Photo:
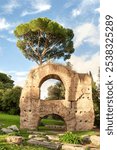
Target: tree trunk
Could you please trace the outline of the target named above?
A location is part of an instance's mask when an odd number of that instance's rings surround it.
[[[42,64],[42,58],[41,56],[39,60],[40,64],[41,66]]]

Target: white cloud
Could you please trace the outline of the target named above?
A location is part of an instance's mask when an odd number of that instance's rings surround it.
[[[80,13],[79,9],[73,9],[72,12],[72,16],[75,17],[79,16],[80,14]]]
[[[74,30],[74,35],[75,33],[74,38],[74,47],[77,48],[85,42],[91,43],[91,44],[95,45],[99,45],[99,27],[94,25],[95,24],[89,23],[85,23],[81,25],[76,27]]]
[[[99,62],[100,62],[99,53],[98,51],[97,53],[91,56],[87,55],[79,56],[72,55],[69,61],[70,61],[73,66],[73,69],[80,73],[88,73],[90,70],[93,76],[94,81],[97,82],[98,80],[98,69],[100,65]]]
[[[14,9],[15,9],[20,6],[17,0],[10,0],[9,2],[2,7],[5,14],[6,13],[12,13]]]
[[[32,0],[34,1],[31,1],[31,5],[32,9],[30,12],[30,10],[26,10],[22,12],[21,16],[23,16],[35,14],[45,11],[49,10],[51,7],[51,5],[48,0],[42,1],[44,0],[38,0],[40,1],[36,0]]]
[[[0,47],[0,57],[2,54],[2,47]]]
[[[75,3],[76,5],[77,0],[67,0],[67,1],[64,5],[65,8],[68,8],[74,5]]]
[[[16,43],[17,40],[14,38],[6,38],[7,41],[14,43]]]
[[[99,0],[82,0],[80,4],[79,3],[77,7],[76,5],[76,8],[72,10],[72,16],[75,17],[79,16],[80,14],[87,13],[87,11],[88,11],[93,8],[95,9],[95,7],[98,3],[99,5]],[[95,11],[95,10],[94,9],[94,11]]]
[[[0,30],[5,30],[9,29],[10,25],[6,20],[5,18],[0,18]]]
[[[18,72],[20,71],[15,71],[11,70],[11,71],[0,70],[0,72],[2,72],[6,74],[11,76],[11,78],[14,82],[15,86],[19,86],[23,87],[27,78],[28,72],[26,71],[22,71]]]
[[[95,11],[99,13],[100,13],[100,7],[98,8],[96,8]]]
[[[6,73],[11,75],[13,80],[16,82],[14,83],[16,86],[20,86],[23,87],[25,83],[27,76],[28,72],[26,71],[7,71]]]
[[[5,18],[0,18],[0,31],[4,30],[8,30],[8,33],[11,33],[9,34],[13,33],[13,30],[17,25],[22,23],[22,21],[18,22],[20,21],[16,22],[10,22],[12,23],[8,22]]]
[[[1,38],[10,42],[15,43],[16,43],[16,39],[14,38],[8,37],[5,35],[0,35],[0,39]]]
[[[9,32],[8,33],[12,35],[14,32],[14,30],[9,30]]]

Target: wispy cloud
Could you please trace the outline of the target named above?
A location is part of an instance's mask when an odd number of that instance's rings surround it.
[[[10,26],[10,25],[6,20],[5,18],[0,18],[0,30],[7,30]]]
[[[64,6],[66,8],[68,8],[74,5],[77,1],[78,0],[67,0],[67,1]]]
[[[75,33],[74,40],[74,47],[77,48],[81,45],[85,43],[86,42],[90,43],[94,45],[99,45],[99,27],[98,27],[91,23],[85,23],[81,25],[76,27],[74,30],[74,35]]]
[[[10,32],[8,33],[13,32],[13,29],[19,24],[23,22],[21,21],[13,22],[9,22],[5,19],[7,18],[2,17],[4,18],[0,18],[0,31],[4,30],[8,30]]]
[[[20,6],[20,5],[17,0],[10,0],[8,3],[3,6],[2,5],[3,11],[3,13],[9,14],[13,13],[14,9],[15,9]]]
[[[42,1],[44,0],[34,0],[32,1],[31,2],[31,8],[32,6],[31,10],[26,10],[22,12],[21,16],[23,16],[35,14],[45,11],[49,10],[51,7],[51,5],[48,0]]]
[[[16,43],[16,39],[14,38],[8,37],[5,35],[0,35],[0,38],[8,41],[14,43]]]
[[[2,47],[0,47],[0,57],[2,54]]]
[[[19,86],[23,87],[25,83],[27,76],[28,72],[26,71],[14,71],[13,70],[5,72],[13,77],[11,78],[16,82],[14,84],[17,86]]]
[[[98,80],[98,69],[100,65],[99,62],[100,61],[99,56],[99,52],[96,53],[94,55],[90,56],[91,55],[86,55],[78,56],[72,55],[69,61],[70,61],[73,66],[73,69],[80,73],[88,73],[90,70],[93,76],[94,81],[97,82]]]
[[[75,17],[79,16],[81,12],[80,13],[79,9],[73,9],[72,12],[72,16]]]
[[[100,13],[100,7],[99,7],[94,10],[98,13]]]
[[[99,0],[83,0],[80,2],[81,3],[77,5],[79,6],[75,6],[77,7],[73,9],[72,12],[72,16],[75,17],[80,15],[81,14],[87,13],[89,10],[93,9],[93,13],[95,9],[95,7],[98,3],[99,5]]]

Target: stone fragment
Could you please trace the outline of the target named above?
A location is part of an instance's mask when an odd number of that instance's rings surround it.
[[[97,146],[101,145],[100,144],[100,137],[95,135],[91,135],[93,136],[90,136],[91,143]]]
[[[90,136],[86,135],[88,136],[83,136],[82,139],[83,144],[90,144],[91,143]]]
[[[56,143],[45,141],[39,141],[35,139],[31,139],[27,141],[27,143],[35,145],[37,145],[41,146],[55,150],[61,150],[62,144],[58,143]]]
[[[55,141],[59,141],[59,137],[55,135],[46,135],[46,137],[50,140]]]
[[[82,145],[72,144],[63,144],[62,146],[62,150],[85,150],[85,149]]]
[[[7,128],[12,130],[15,131],[19,131],[18,127],[15,125],[10,125],[12,126],[8,126]]]
[[[7,133],[12,133],[14,131],[12,130],[7,128],[3,128],[0,130],[4,133],[9,134]]]
[[[28,136],[29,139],[34,138],[39,136],[37,135],[32,135],[32,134]]]
[[[35,139],[33,140],[41,141],[45,141],[47,139],[44,137],[36,137],[32,139]]]
[[[6,138],[6,140],[8,143],[15,144],[21,144],[23,140],[23,137],[19,136],[10,136]]]

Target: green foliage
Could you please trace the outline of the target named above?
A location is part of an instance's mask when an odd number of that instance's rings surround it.
[[[17,145],[9,144],[5,142],[1,142],[3,143],[0,143],[0,150],[50,150],[52,149],[45,148],[38,146],[33,146],[28,144],[22,145]]]
[[[90,147],[86,147],[85,150],[91,150]]]
[[[6,114],[0,112],[0,123],[4,125],[1,127],[5,127],[5,128],[9,126],[14,125],[14,124],[19,128],[20,121],[20,117],[16,115],[12,115]]]
[[[55,85],[48,87],[48,98],[46,99],[50,100],[54,100],[65,99],[65,89],[64,85],[60,82],[57,82]]]
[[[92,90],[92,94],[94,106],[95,116],[95,123],[94,121],[95,126],[100,127],[100,90],[96,85],[96,83],[93,83]]]
[[[41,123],[43,123],[43,125],[64,125],[64,121],[60,120],[50,119],[46,118],[48,119],[41,119]]]
[[[19,101],[21,93],[21,87],[15,87],[11,89],[7,89],[3,94],[1,99],[1,103],[2,111],[3,111],[10,114],[19,114]]]
[[[4,89],[11,88],[15,85],[13,84],[14,82],[15,81],[11,80],[11,76],[8,76],[8,75],[4,73],[0,73],[0,89]]]
[[[12,87],[15,85],[13,84],[14,82],[11,78],[11,76],[8,76],[8,75],[4,73],[0,73],[0,110],[4,112],[6,112],[10,114],[19,114],[19,100],[21,92],[21,87]]]
[[[23,54],[27,59],[32,60],[36,62],[41,64],[46,61],[50,59],[58,59],[63,57],[64,59],[65,60],[70,58],[72,53],[74,52],[73,43],[73,41],[72,40],[74,35],[72,30],[71,29],[67,29],[62,26],[56,22],[51,20],[47,18],[39,18],[32,20],[30,22],[23,24],[19,24],[21,25],[17,26],[14,32],[15,35],[18,39],[17,43],[17,47],[20,49]]]
[[[59,138],[61,142],[69,143],[74,144],[81,144],[82,142],[82,138],[78,136],[76,135],[78,134],[74,134],[71,132],[67,132],[63,135],[59,137],[61,138]]]

